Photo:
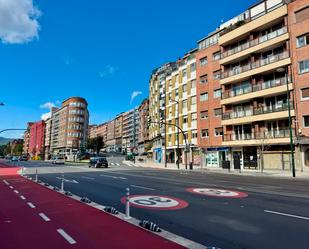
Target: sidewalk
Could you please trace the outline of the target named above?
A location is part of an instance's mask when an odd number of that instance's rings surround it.
[[[241,170],[241,172],[238,170],[234,170],[228,171],[227,169],[217,168],[202,168],[199,166],[194,165],[193,168],[194,171],[206,172],[210,172],[223,174],[238,175],[248,176],[267,177],[289,178],[293,178],[292,176],[292,172],[290,171],[282,171],[268,170],[264,170],[262,173],[260,170],[248,169]],[[179,169],[177,167],[177,165],[168,163],[166,168],[163,163],[156,163],[152,161],[141,162],[137,161],[136,161],[135,165],[132,161],[123,161],[123,163],[129,166],[141,167],[145,168],[164,169],[173,170],[186,170],[185,165],[181,164],[180,165]],[[296,178],[299,179],[308,179],[309,181],[309,171],[299,172],[301,171],[296,171]],[[189,171],[189,165],[187,167]]]
[[[75,200],[41,185],[27,179],[17,174],[19,168],[0,165],[0,201],[1,205],[0,212],[0,233],[1,249],[22,249],[26,248],[37,249],[64,249],[73,247],[79,249],[97,249],[108,248],[113,249],[132,248],[148,248],[150,249],[163,248],[179,249],[184,247],[174,242],[139,227],[114,216],[104,212],[99,209]]]

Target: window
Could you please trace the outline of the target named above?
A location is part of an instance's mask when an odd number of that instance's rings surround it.
[[[305,73],[309,72],[309,60],[304,60],[306,61],[302,61],[298,63],[299,69],[299,74]]]
[[[217,128],[215,128],[215,136],[223,136],[223,128],[221,127]]]
[[[303,47],[309,44],[309,33],[306,34],[298,37],[297,38],[297,48]]]
[[[182,72],[182,77],[186,77],[187,74],[186,69],[183,69]]]
[[[191,105],[195,105],[196,103],[196,96],[192,97],[191,98]]]
[[[204,138],[205,138],[209,136],[208,129],[203,129],[201,132],[201,137]]]
[[[200,84],[204,84],[208,83],[208,78],[207,80],[208,75],[207,74],[200,77]]]
[[[183,100],[182,103],[182,107],[183,109],[187,109],[187,100]]]
[[[182,91],[185,92],[187,91],[187,84],[183,84],[185,85],[182,85]]]
[[[220,51],[216,52],[213,54],[213,61],[215,61],[219,60],[221,56],[220,55]]]
[[[191,88],[196,88],[196,80],[192,80],[191,83]]]
[[[196,64],[194,63],[193,62],[190,66],[190,71],[192,72],[196,71]]]
[[[222,109],[220,108],[216,108],[218,109],[214,109],[214,115],[217,117],[221,117],[222,115]]]
[[[178,89],[176,89],[175,91],[175,95],[177,98],[178,94]]]
[[[192,139],[197,138],[197,131],[192,131]]]
[[[191,121],[196,121],[197,119],[197,113],[192,113],[191,116]]]
[[[201,50],[211,46],[217,43],[219,38],[219,33],[217,33],[213,35],[208,37],[205,39],[199,42],[198,46],[199,50]]]
[[[309,100],[309,87],[307,88],[305,88],[301,89],[301,99],[304,100]]]
[[[188,117],[187,116],[183,116],[183,124],[189,123],[188,122]]]
[[[208,100],[208,93],[207,92],[205,93],[200,94],[200,101],[204,101]]]
[[[221,77],[221,71],[219,70],[215,71],[213,73],[213,79],[220,79]]]
[[[200,118],[203,119],[207,119],[208,117],[208,110],[204,110],[206,111],[201,111],[200,114]]]
[[[307,116],[303,116],[303,119],[304,127],[309,127],[309,115],[305,115]]]
[[[202,66],[207,65],[208,61],[207,57],[204,57],[200,59],[200,66]]]
[[[307,6],[302,9],[296,12],[295,13],[295,18],[297,23],[304,21],[304,20],[309,18],[309,6]]]
[[[214,98],[221,98],[221,89],[216,89],[218,90],[214,90]]]

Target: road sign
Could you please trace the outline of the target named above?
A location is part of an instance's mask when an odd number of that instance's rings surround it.
[[[167,196],[153,195],[130,195],[132,196],[129,196],[130,205],[139,208],[141,208],[159,210],[173,210],[180,209],[184,208],[188,206],[188,204],[186,201],[176,198]],[[126,197],[122,197],[124,198],[121,198],[121,202],[125,204],[126,200]]]
[[[188,188],[187,191],[193,193],[197,194],[210,196],[214,197],[233,198],[243,198],[248,196],[248,194],[243,192],[228,190],[224,189],[210,188]]]

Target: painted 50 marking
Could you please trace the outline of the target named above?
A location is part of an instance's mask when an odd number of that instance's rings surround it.
[[[188,204],[186,201],[176,198],[167,196],[151,195],[132,195],[128,198],[130,198],[130,205],[138,208],[152,209],[161,210],[173,210],[180,209],[184,208],[188,206]],[[121,202],[125,204],[126,200],[126,197],[122,197],[124,198],[121,198]]]
[[[248,194],[243,192],[228,190],[224,189],[208,188],[188,188],[187,191],[193,193],[197,194],[210,196],[214,197],[233,198],[243,198],[248,196]]]

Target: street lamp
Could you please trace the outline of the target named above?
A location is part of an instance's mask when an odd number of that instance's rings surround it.
[[[288,70],[285,74],[286,85],[287,87],[286,91],[288,104],[288,112],[289,128],[290,144],[291,154],[292,168],[292,172],[294,178],[296,176],[295,171],[295,166],[294,149],[293,139],[292,124],[291,112],[290,99],[289,81],[288,78]],[[284,68],[278,68],[276,71],[281,73],[286,71],[286,69]]]
[[[179,145],[179,101],[178,101],[174,99],[170,99],[170,102],[172,102],[176,103],[178,107],[177,108],[177,125],[176,123],[177,127],[177,160],[176,162],[178,170],[180,168],[179,164],[180,160]]]

